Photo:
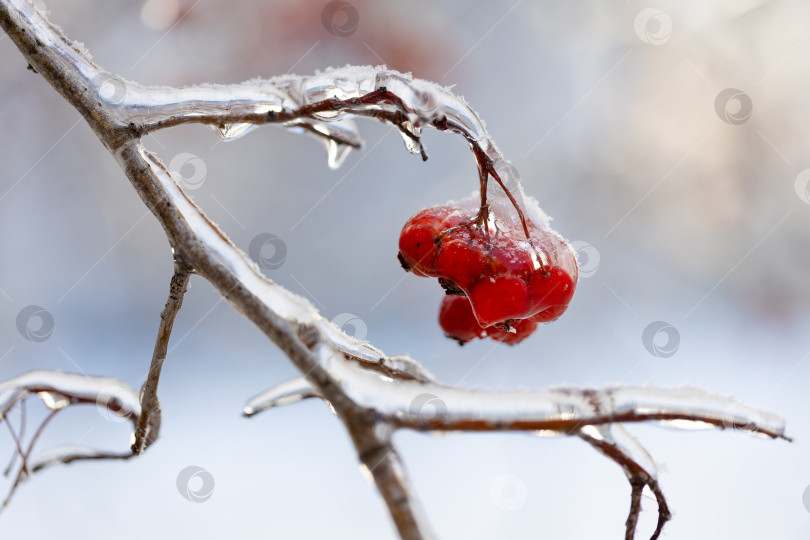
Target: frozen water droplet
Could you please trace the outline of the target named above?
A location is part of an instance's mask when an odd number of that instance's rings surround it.
[[[346,158],[352,149],[352,147],[346,144],[342,144],[330,139],[325,141],[327,150],[328,165],[332,170],[339,168],[344,162]]]
[[[45,391],[36,393],[43,402],[50,410],[58,410],[64,408],[70,404],[70,400],[65,397],[65,396]]]
[[[226,124],[214,127],[215,132],[219,138],[225,141],[229,141],[234,140],[244,135],[256,127],[254,124],[248,123],[242,123],[238,124]]]
[[[313,114],[314,117],[326,120],[335,120],[343,118],[346,116],[346,112],[334,111],[324,111]]]
[[[296,378],[279,384],[251,398],[246,404],[243,410],[244,416],[252,416],[269,408],[276,407],[297,402],[312,397],[319,397],[319,395],[304,378]]]
[[[422,148],[420,143],[415,140],[406,133],[401,131],[401,135],[405,144],[406,148],[409,152],[413,154],[417,154],[421,153]]]

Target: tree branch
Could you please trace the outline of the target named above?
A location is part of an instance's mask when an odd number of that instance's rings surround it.
[[[190,270],[177,260],[171,281],[169,294],[166,305],[160,316],[160,323],[158,333],[147,379],[141,390],[141,407],[142,413],[135,434],[135,439],[132,445],[132,452],[138,455],[155,440],[157,431],[154,427],[154,420],[160,418],[159,402],[157,396],[157,389],[163,363],[166,357],[168,344],[175,318],[181,307],[187,289],[190,276]],[[150,432],[156,434],[150,437]]]
[[[45,428],[60,411],[75,405],[94,405],[112,415],[127,419],[136,427],[142,414],[137,393],[124,383],[114,379],[45,371],[32,371],[0,383],[0,422],[6,422],[15,442],[15,453],[21,460],[14,482],[0,508],[5,508],[20,484],[32,474],[57,463],[66,464],[77,460],[100,459],[128,459],[135,455],[130,452],[122,453],[107,452],[85,447],[58,447],[32,458],[33,449]],[[32,435],[25,449],[23,443],[24,427],[24,402],[31,396],[36,396],[44,402],[50,412]],[[11,428],[9,414],[18,403],[21,407],[21,428],[19,434]],[[153,412],[152,437],[157,438],[160,423],[159,410]],[[6,472],[10,472],[14,464],[13,458]]]

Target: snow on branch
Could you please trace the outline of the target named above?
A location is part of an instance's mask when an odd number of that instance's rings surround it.
[[[353,118],[366,117],[394,126],[402,135],[408,151],[428,158],[420,138],[424,128],[458,133],[469,146],[478,165],[480,193],[479,223],[491,213],[522,226],[528,238],[527,217],[539,225],[549,219],[525,198],[517,174],[493,142],[475,111],[448,88],[379,66],[346,67],[306,76],[289,75],[225,85],[208,84],[182,88],[143,86],[96,66],[82,46],[71,41],[27,0],[0,0],[0,24],[32,67],[83,116],[165,230],[175,265],[167,302],[162,314],[149,374],[139,398],[131,392],[122,404],[137,429],[130,454],[110,455],[83,448],[58,449],[35,462],[35,468],[78,460],[136,456],[156,439],[159,425],[158,382],[175,316],[180,309],[190,274],[200,275],[283,351],[303,377],[277,386],[250,400],[243,413],[249,417],[269,408],[317,396],[329,403],[351,436],[361,463],[369,471],[403,539],[432,538],[430,527],[413,492],[391,436],[400,428],[422,431],[517,431],[578,437],[623,469],[631,486],[630,511],[626,523],[626,538],[635,538],[642,489],[647,485],[658,501],[659,521],[652,538],[657,538],[671,514],[656,478],[654,462],[623,425],[647,421],[679,427],[731,428],[786,440],[782,419],[698,389],[627,388],[526,390],[497,393],[442,385],[417,361],[403,356],[388,356],[371,344],[348,335],[320,315],[311,303],[270,280],[206,215],[184,191],[180,179],[140,142],[144,134],[190,122],[209,125],[224,139],[234,139],[265,123],[315,134],[326,144],[329,166],[339,167],[350,149],[362,146]],[[0,384],[2,403],[15,403],[33,393],[55,406],[94,401],[103,395],[96,379],[41,373],[32,380],[13,380]],[[36,377],[57,383],[37,387]],[[18,452],[28,459],[28,453],[17,440]]]

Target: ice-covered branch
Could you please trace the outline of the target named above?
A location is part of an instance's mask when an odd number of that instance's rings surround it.
[[[352,396],[356,404],[371,408],[395,427],[424,431],[523,431],[542,432],[546,435],[575,435],[585,427],[651,422],[678,429],[730,429],[754,433],[771,438],[791,439],[785,434],[785,422],[779,417],[753,408],[733,399],[710,393],[698,388],[621,387],[602,389],[556,388],[541,390],[515,390],[510,392],[462,389],[433,382],[390,381],[383,377],[373,380],[374,376],[354,371],[347,365],[341,368],[337,376],[356,392]],[[296,378],[277,385],[251,398],[245,405],[244,414],[250,417],[267,409],[321,396],[304,378]],[[426,416],[421,408],[427,405],[431,406],[431,414]],[[380,395],[375,393],[384,384],[388,390]]]
[[[359,459],[374,479],[402,538],[422,539],[432,536],[390,438],[398,428],[431,432],[515,430],[580,437],[625,470],[632,485],[631,510],[627,523],[628,539],[634,536],[641,490],[646,484],[659,502],[659,534],[669,512],[646,453],[619,424],[650,422],[740,429],[786,439],[781,419],[696,389],[617,388],[604,390],[556,389],[537,391],[487,392],[440,385],[420,363],[406,357],[389,357],[369,343],[353,338],[322,317],[310,303],[265,277],[184,192],[178,179],[140,140],[148,132],[190,122],[212,125],[221,137],[233,139],[259,124],[274,123],[316,134],[328,144],[330,166],[338,166],[350,148],[361,144],[352,117],[369,117],[392,125],[401,132],[409,151],[425,155],[420,136],[425,127],[458,133],[467,141],[478,165],[481,199],[477,220],[485,220],[490,213],[521,226],[528,237],[523,196],[516,172],[503,157],[472,108],[447,88],[381,67],[347,67],[303,77],[291,75],[230,85],[203,85],[185,88],[145,87],[96,67],[83,47],[70,41],[26,0],[0,0],[0,24],[35,70],[83,115],[102,143],[108,148],[142,199],[165,230],[177,271],[162,315],[149,376],[140,401],[133,391],[121,405],[138,430],[133,452],[138,453],[156,439],[159,417],[157,382],[171,330],[190,272],[200,275],[284,352],[304,377],[253,398],[244,411],[248,416],[270,407],[316,396],[328,401],[352,437]],[[103,394],[88,377],[87,389],[71,378],[48,387],[10,382],[0,388],[9,391],[8,404],[34,392],[51,405],[96,402]],[[34,466],[116,456],[71,446],[43,456]],[[22,437],[12,430],[25,469],[29,452],[21,444]],[[548,218],[536,214],[531,221],[540,224]]]
[[[294,378],[274,386],[249,399],[243,410],[244,416],[251,417],[268,409],[284,405],[295,403],[306,399],[322,397],[311,385],[304,377]]]
[[[598,390],[594,389],[562,388],[536,391],[491,392],[480,390],[463,390],[431,382],[395,382],[367,373],[354,370],[336,357],[326,344],[317,345],[320,355],[328,360],[331,370],[344,386],[351,389],[354,402],[376,412],[374,422],[386,421],[387,428],[403,428],[428,432],[467,431],[527,431],[549,436],[578,436],[625,471],[631,490],[631,506],[626,524],[626,539],[634,539],[640,510],[640,498],[644,487],[648,487],[658,503],[659,518],[652,539],[658,538],[671,515],[665,496],[658,483],[655,464],[647,452],[625,429],[622,424],[650,422],[682,429],[708,428],[734,429],[786,440],[784,421],[774,415],[759,411],[735,400],[690,387],[667,389],[647,387],[623,387]],[[301,377],[280,384],[250,399],[243,410],[247,417],[271,408],[321,396]],[[387,390],[381,392],[379,386],[386,386]]]
[[[128,459],[134,455],[131,451],[119,452],[109,452],[87,447],[69,446],[56,447],[32,457],[33,450],[45,428],[60,411],[75,405],[94,405],[107,414],[120,417],[131,422],[134,430],[142,414],[137,392],[124,383],[112,378],[105,378],[49,371],[32,371],[0,383],[0,421],[5,423],[15,442],[15,451],[6,473],[10,472],[19,456],[20,461],[13,484],[0,509],[5,507],[20,484],[32,474],[51,465],[69,463],[81,460]],[[39,398],[50,411],[27,442],[23,439],[26,419],[24,404],[31,395]],[[147,445],[157,438],[160,425],[160,417],[158,411],[153,413],[149,426],[152,435],[147,439]],[[10,415],[15,407],[20,407],[20,430],[16,432],[11,424]]]

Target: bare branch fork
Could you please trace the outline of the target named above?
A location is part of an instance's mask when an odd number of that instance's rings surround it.
[[[86,460],[128,459],[136,455],[131,452],[120,453],[104,451],[89,447],[73,445],[53,448],[34,457],[33,450],[45,428],[61,411],[73,406],[94,405],[109,418],[117,418],[130,421],[134,428],[140,423],[141,409],[137,393],[127,385],[113,378],[105,378],[46,371],[33,371],[0,383],[0,421],[5,423],[15,443],[15,451],[4,475],[8,476],[14,467],[18,456],[20,461],[13,483],[0,508],[5,509],[20,483],[34,473],[55,464]],[[44,403],[49,412],[26,444],[24,440],[26,400],[34,395]],[[150,424],[150,435],[147,446],[157,438],[160,425],[158,416],[154,414]],[[11,422],[11,413],[17,406],[20,410],[20,427],[16,432]]]
[[[139,454],[157,438],[160,418],[157,385],[173,324],[192,272],[209,281],[229,302],[267,335],[301,372],[303,378],[281,384],[250,400],[244,411],[249,416],[271,407],[314,396],[327,400],[346,427],[360,459],[375,481],[402,539],[423,539],[433,537],[391,438],[399,428],[428,432],[457,431],[524,431],[579,437],[624,469],[631,486],[631,506],[625,529],[628,540],[635,537],[642,488],[648,486],[658,501],[659,521],[652,538],[657,538],[670,514],[650,457],[621,425],[639,422],[676,423],[745,430],[776,438],[786,438],[782,419],[698,389],[617,388],[600,390],[572,389],[502,392],[475,391],[438,384],[421,364],[404,356],[388,356],[368,343],[352,338],[322,317],[308,301],[269,281],[183,191],[176,175],[142,145],[141,138],[152,131],[187,123],[212,125],[222,137],[233,138],[260,124],[274,123],[318,136],[328,148],[330,165],[338,166],[349,150],[362,144],[351,116],[368,117],[392,124],[401,132],[409,150],[427,157],[419,136],[426,126],[463,135],[473,152],[480,171],[481,205],[477,220],[487,219],[487,177],[492,176],[510,201],[526,231],[522,210],[523,193],[514,171],[495,146],[475,111],[447,89],[382,67],[348,67],[304,77],[290,75],[229,85],[204,85],[182,88],[144,87],[96,67],[83,47],[71,41],[27,0],[0,0],[0,23],[33,69],[81,113],[165,230],[176,263],[169,296],[161,317],[150,371],[139,398],[131,408],[134,431],[131,451],[114,457],[126,458]],[[89,451],[62,451],[48,456],[47,464],[102,458]],[[18,403],[22,395],[41,394],[30,382],[15,380],[4,383]],[[75,379],[62,375],[47,393],[74,395]],[[90,400],[103,396],[98,382],[88,384],[81,395]],[[14,436],[26,471],[28,455]]]

